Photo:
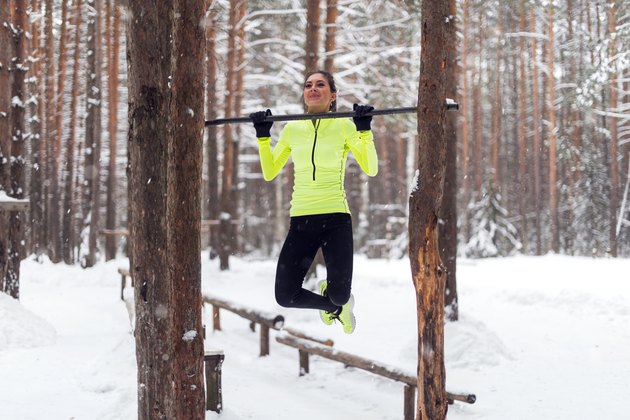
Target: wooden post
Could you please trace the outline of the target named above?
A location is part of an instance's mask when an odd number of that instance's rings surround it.
[[[126,286],[126,276],[123,272],[121,275],[121,287],[120,297],[124,302],[124,289]]]
[[[414,420],[415,414],[415,387],[409,385],[405,385],[404,390],[404,420]]]
[[[269,355],[270,351],[269,342],[269,327],[263,324],[260,324],[260,356],[265,356]]]
[[[212,305],[213,311],[213,331],[220,331],[221,329],[220,314],[220,308],[216,305]]]
[[[210,410],[219,413],[222,411],[222,397],[221,374],[221,369],[224,358],[224,353],[220,349],[215,351],[206,351],[204,356],[206,383],[206,411]]]
[[[310,372],[309,367],[309,353],[306,351],[300,349],[298,350],[299,354],[299,363],[300,369],[299,376],[302,376],[309,373]]]

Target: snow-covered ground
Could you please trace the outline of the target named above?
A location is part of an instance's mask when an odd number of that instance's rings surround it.
[[[630,260],[545,256],[460,261],[458,268],[458,290],[460,301],[460,322],[446,324],[446,367],[448,391],[477,394],[476,404],[455,403],[449,407],[449,419],[528,420],[630,419],[627,399],[630,393]],[[128,267],[123,258],[88,269],[24,260],[20,303],[0,294],[0,420],[115,419],[128,420],[136,418],[136,374],[134,342],[125,305],[120,299],[118,267]],[[234,420],[356,419],[365,420],[402,419],[403,385],[323,358],[311,357],[310,375],[298,376],[298,352],[271,339],[271,355],[260,358],[258,333],[252,333],[246,320],[222,310],[222,332],[213,332],[208,324],[206,347],[225,351],[223,370],[223,414],[208,412],[207,419]],[[232,258],[230,272],[220,272],[216,261],[209,262],[203,254],[203,291],[261,310],[284,314],[286,325],[335,342],[335,347],[415,373],[417,356],[415,299],[407,260],[389,261],[355,257],[354,293],[358,323],[355,333],[347,337],[339,325],[323,326],[316,311],[279,308],[273,297],[274,261],[254,261]]]

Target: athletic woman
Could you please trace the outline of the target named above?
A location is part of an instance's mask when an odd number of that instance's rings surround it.
[[[270,110],[257,112],[250,115],[254,123],[259,147],[259,154],[264,180],[273,180],[291,156],[294,164],[294,184],[290,212],[290,227],[278,260],[275,284],[275,298],[281,306],[287,307],[319,309],[322,322],[330,326],[336,320],[342,324],[344,332],[350,334],[355,330],[356,322],[353,311],[354,298],[351,292],[353,261],[353,240],[351,216],[344,188],[345,167],[347,156],[350,151],[364,172],[370,176],[375,176],[379,168],[371,128],[371,116],[366,115],[375,108],[369,105],[361,106],[355,104],[353,121],[346,118],[304,120],[288,122],[282,130],[276,145],[272,151],[270,132],[273,123],[265,118],[271,114]],[[324,71],[316,71],[306,77],[303,87],[303,98],[306,112],[312,114],[336,111],[337,89],[332,75]],[[314,293],[302,287],[305,276],[319,248],[323,251],[328,276],[318,284],[320,294]]]

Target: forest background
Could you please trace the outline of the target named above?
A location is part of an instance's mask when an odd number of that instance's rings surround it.
[[[458,254],[474,258],[517,254],[538,255],[550,252],[573,255],[630,256],[630,229],[623,221],[630,218],[626,205],[630,147],[630,3],[613,0],[526,1],[463,0],[457,2],[458,66],[457,120],[457,167],[446,178],[457,200]],[[48,255],[52,261],[93,266],[103,253],[107,260],[125,249],[128,212],[127,173],[127,102],[124,21],[127,17],[124,2],[105,0],[1,0],[0,11],[0,197],[27,198],[30,203],[29,213],[0,212],[0,267],[10,272],[11,259],[30,254]],[[243,115],[269,107],[274,114],[303,113],[300,95],[306,69],[323,68],[336,74],[339,110],[351,109],[353,103],[368,103],[378,108],[416,105],[420,59],[419,9],[414,1],[359,0],[214,0],[207,3],[206,119]],[[276,255],[286,232],[292,179],[290,164],[276,181],[267,184],[261,177],[254,130],[249,124],[207,127],[204,137],[203,210],[202,234],[207,247],[263,257]],[[417,124],[413,116],[374,117],[373,127],[379,159],[379,176],[368,181],[351,159],[345,182],[354,217],[355,249],[371,257],[401,258],[407,253],[407,202],[415,171]],[[9,230],[20,228],[25,239],[11,244]],[[232,226],[219,244],[219,222]],[[271,134],[276,137],[283,124],[276,123]],[[10,292],[10,278],[3,287]]]

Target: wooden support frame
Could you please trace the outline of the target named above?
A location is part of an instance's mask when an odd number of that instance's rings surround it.
[[[224,360],[224,352],[221,350],[214,350],[212,351],[206,351],[204,355],[204,361],[206,385],[206,411],[213,411],[219,413],[222,411],[222,364]]]
[[[228,310],[242,317],[251,321],[250,328],[252,324],[260,324],[260,356],[266,356],[270,354],[269,337],[269,329],[280,330],[284,324],[284,317],[281,315],[266,313],[259,311],[252,310],[213,296],[204,296],[203,301],[213,306],[213,330],[221,330],[219,309],[223,309]]]
[[[284,316],[253,310],[217,297],[205,295],[204,298],[204,303],[212,305],[213,331],[221,331],[220,313],[220,309],[224,309],[232,312],[250,321],[250,328],[254,333],[256,324],[260,324],[260,356],[265,356],[270,354],[270,347],[269,332],[271,329],[284,331],[294,336],[320,344],[324,346],[331,347],[334,345],[334,341],[330,339],[324,339],[310,336],[303,332],[290,327],[284,326]]]
[[[298,349],[299,359],[299,375],[302,376],[310,372],[309,357],[312,354],[342,363],[347,366],[358,368],[389,379],[405,384],[404,391],[404,420],[413,420],[415,415],[415,397],[417,385],[417,378],[400,370],[375,361],[371,360],[345,352],[337,350],[306,340],[287,334],[283,334],[276,337],[276,341],[282,344]],[[472,404],[477,400],[475,394],[458,394],[446,392],[447,400],[452,404],[455,400]]]

